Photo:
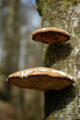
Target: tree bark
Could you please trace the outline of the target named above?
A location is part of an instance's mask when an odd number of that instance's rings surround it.
[[[45,119],[48,120],[79,120],[80,118],[80,1],[78,0],[41,0],[37,0],[37,4],[39,12],[42,17],[42,27],[56,27],[64,29],[68,31],[71,35],[72,36],[70,41],[66,43],[62,44],[58,43],[59,44],[45,45],[45,44],[43,45],[44,61],[44,66],[59,70],[63,71],[67,73],[68,73],[74,77],[75,77],[75,84],[70,87],[63,90],[57,92],[51,91],[47,91],[45,94],[45,107],[44,105],[45,111]]]

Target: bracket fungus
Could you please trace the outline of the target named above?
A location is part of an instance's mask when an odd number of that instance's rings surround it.
[[[44,43],[50,44],[60,42],[62,42],[60,43],[68,41],[70,38],[70,36],[68,32],[62,29],[53,27],[46,27],[48,28],[43,28],[39,29],[34,32],[33,31],[32,38],[33,40]]]
[[[72,76],[69,75],[63,72],[49,68],[43,67],[38,67],[34,68],[31,68],[20,71],[12,74],[8,76],[7,82],[12,85],[13,85],[23,88],[35,89],[44,91],[51,90],[60,90],[67,87],[71,85],[74,81],[72,77]]]

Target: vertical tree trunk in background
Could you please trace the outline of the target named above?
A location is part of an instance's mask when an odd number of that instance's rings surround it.
[[[8,6],[8,0],[0,0],[1,8],[1,23],[2,29],[1,30],[3,31],[5,27],[6,23],[7,16],[8,8],[7,10]]]
[[[13,0],[15,1],[11,0],[7,0],[8,9],[8,13],[7,18],[8,19],[4,20],[5,25],[3,30],[4,32],[3,36],[4,35],[3,47],[4,57],[3,64],[3,68],[2,70],[4,71],[2,71],[5,77],[4,79],[6,79],[9,74],[16,71],[18,68],[18,62],[19,52],[20,36],[20,1],[18,0]],[[10,95],[10,87],[6,85],[6,89],[8,89],[4,91],[7,92],[3,95],[6,95],[7,98],[4,99],[9,99]]]
[[[20,43],[20,15],[21,5],[20,0],[3,0],[2,3],[2,7],[4,10],[6,14],[6,12],[8,8],[8,12],[7,15],[3,15],[2,17],[3,35],[4,39],[3,37],[3,53],[4,57],[2,65],[2,69],[0,69],[0,73],[1,71],[3,75],[4,73],[4,81],[5,81],[9,74],[10,74],[18,70],[19,60]],[[16,106],[16,112],[15,112],[18,117],[21,117],[23,114],[23,101],[24,97],[23,96],[23,92],[18,89],[16,90],[18,90],[18,94],[16,98],[17,99],[12,98],[14,103]],[[11,95],[11,87],[9,86],[4,82],[4,87],[3,91],[0,91],[0,95],[1,99],[3,99],[7,101],[8,99],[9,101],[12,96]]]
[[[5,55],[4,66],[8,66],[9,67],[5,67],[4,70],[6,75],[7,75],[17,70],[18,69],[18,65],[19,59],[18,61],[19,53],[20,37],[20,0],[14,0],[16,1],[10,0],[8,0],[8,15],[5,28],[4,35],[5,33],[4,37],[5,35],[4,40],[4,49]]]
[[[1,19],[2,15],[2,0],[0,0],[0,12],[1,10],[0,15],[0,31],[1,33],[2,25],[1,23],[2,23]]]
[[[5,77],[4,78],[5,81],[9,74],[10,74],[18,70],[19,68],[19,59],[20,43],[20,21],[21,17],[20,19],[21,8],[21,4],[20,0],[4,0],[3,3],[3,5],[6,4],[8,5],[5,7],[8,7],[8,14],[6,19],[3,19],[4,22],[2,23],[6,25],[3,25],[4,28],[3,29],[4,35],[3,33],[4,38],[3,45],[4,57],[3,64],[2,73],[3,73]],[[15,113],[17,116],[18,117],[24,116],[23,115],[23,102],[24,104],[23,100],[24,102],[23,92],[19,89],[17,89],[17,97],[15,98],[16,99],[12,98],[13,100],[12,100],[15,105],[16,105],[16,109]],[[5,83],[5,87],[3,95],[4,95],[4,99],[6,100],[10,100],[10,97],[14,97],[12,96],[11,95],[11,87],[6,84]]]
[[[42,27],[49,27],[47,26],[62,28],[66,30],[70,33],[72,37],[70,41],[65,44],[60,44],[44,45],[43,51],[44,53],[44,66],[49,67],[66,72],[75,77],[76,83],[76,85],[70,87],[64,90],[58,91],[59,92],[50,91],[46,92],[45,95],[45,119],[48,120],[79,120],[80,118],[80,4],[79,0],[41,0],[37,0],[37,3],[38,9],[42,17]]]

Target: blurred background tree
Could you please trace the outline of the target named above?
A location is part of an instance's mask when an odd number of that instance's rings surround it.
[[[5,81],[8,75],[19,70],[28,68],[33,67],[42,66],[42,45],[31,40],[31,35],[34,30],[41,27],[41,19],[37,11],[36,4],[35,0],[0,0],[0,119],[3,120],[41,120],[43,116],[43,112],[42,108],[43,104],[43,96],[42,92],[38,92],[34,90],[21,89],[16,87],[11,87],[8,85],[7,85]]]

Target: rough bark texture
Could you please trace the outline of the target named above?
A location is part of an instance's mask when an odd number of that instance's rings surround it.
[[[75,77],[75,84],[72,86],[59,92],[49,91],[45,93],[45,119],[48,120],[80,120],[80,80],[80,1],[78,0],[41,0],[37,0],[37,4],[39,12],[42,17],[42,27],[47,27],[49,26],[54,27],[52,26],[62,28],[68,31],[71,35],[72,36],[70,41],[64,44],[60,44],[44,45],[43,51],[44,53],[44,66],[49,67],[66,72]]]

